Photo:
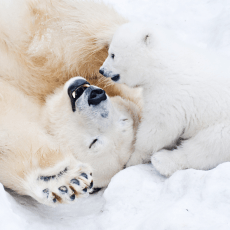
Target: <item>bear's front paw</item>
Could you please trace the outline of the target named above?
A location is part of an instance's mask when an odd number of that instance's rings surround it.
[[[161,151],[154,153],[152,157],[151,156],[151,161],[153,165],[159,173],[167,177],[171,176],[173,173],[180,169],[181,169],[176,161],[176,159],[173,154],[172,151],[165,150],[161,150]]]
[[[35,180],[34,175],[30,177],[28,183],[31,189],[30,195],[40,202],[47,205],[54,206],[61,203],[72,203],[78,199],[76,198],[84,197],[88,197],[89,193],[93,191],[93,184],[92,173],[91,169],[88,165],[75,161],[75,163],[71,162],[71,163],[64,166],[62,170],[56,171],[60,167],[55,166],[54,169],[50,168],[51,169],[42,170],[38,173],[32,172],[38,175]],[[34,179],[32,183],[32,178]]]

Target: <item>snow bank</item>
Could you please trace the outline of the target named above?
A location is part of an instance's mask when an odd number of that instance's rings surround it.
[[[165,230],[199,229],[206,230],[204,229],[214,230],[218,229],[225,230],[230,229],[230,221],[229,217],[230,213],[230,163],[225,163],[212,170],[206,171],[195,170],[191,169],[177,172],[167,179],[159,175],[151,165],[141,165],[128,168],[117,174],[112,180],[104,194],[106,204],[104,207],[105,212],[103,216],[104,224],[104,229],[115,229],[138,230],[142,229],[146,230],[150,229]]]

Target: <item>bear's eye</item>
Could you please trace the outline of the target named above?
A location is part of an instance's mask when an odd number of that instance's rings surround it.
[[[113,54],[111,54],[111,58],[114,59],[115,55]]]

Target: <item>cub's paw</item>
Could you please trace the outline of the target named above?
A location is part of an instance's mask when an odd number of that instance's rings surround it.
[[[180,165],[179,167],[179,162],[177,162],[177,158],[174,156],[173,151],[163,150],[160,151],[155,153],[154,153],[152,157],[151,156],[151,161],[153,165],[159,173],[167,177],[171,176],[176,171],[181,169]]]
[[[30,195],[37,200],[42,203],[47,205],[54,206],[61,203],[72,203],[79,198],[84,197],[88,197],[89,193],[93,191],[93,183],[92,172],[91,168],[87,165],[75,160],[72,160],[66,164],[61,163],[60,165],[56,165],[55,167],[43,170],[38,170],[30,175],[27,185],[31,186],[30,187]]]

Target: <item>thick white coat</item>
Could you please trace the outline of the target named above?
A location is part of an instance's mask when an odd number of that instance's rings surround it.
[[[135,150],[128,164],[131,165],[150,160],[150,155],[152,163],[161,174],[168,176],[180,169],[192,168],[199,169],[209,169],[214,167],[223,162],[230,161],[230,60],[213,53],[193,48],[179,42],[166,32],[159,29],[137,24],[128,23],[120,27],[114,36],[109,51],[109,55],[101,68],[109,78],[119,74],[120,76],[119,83],[124,83],[132,87],[139,86],[143,86],[144,102],[143,117],[137,135]],[[173,151],[166,149],[176,146],[178,142],[182,142]]]

